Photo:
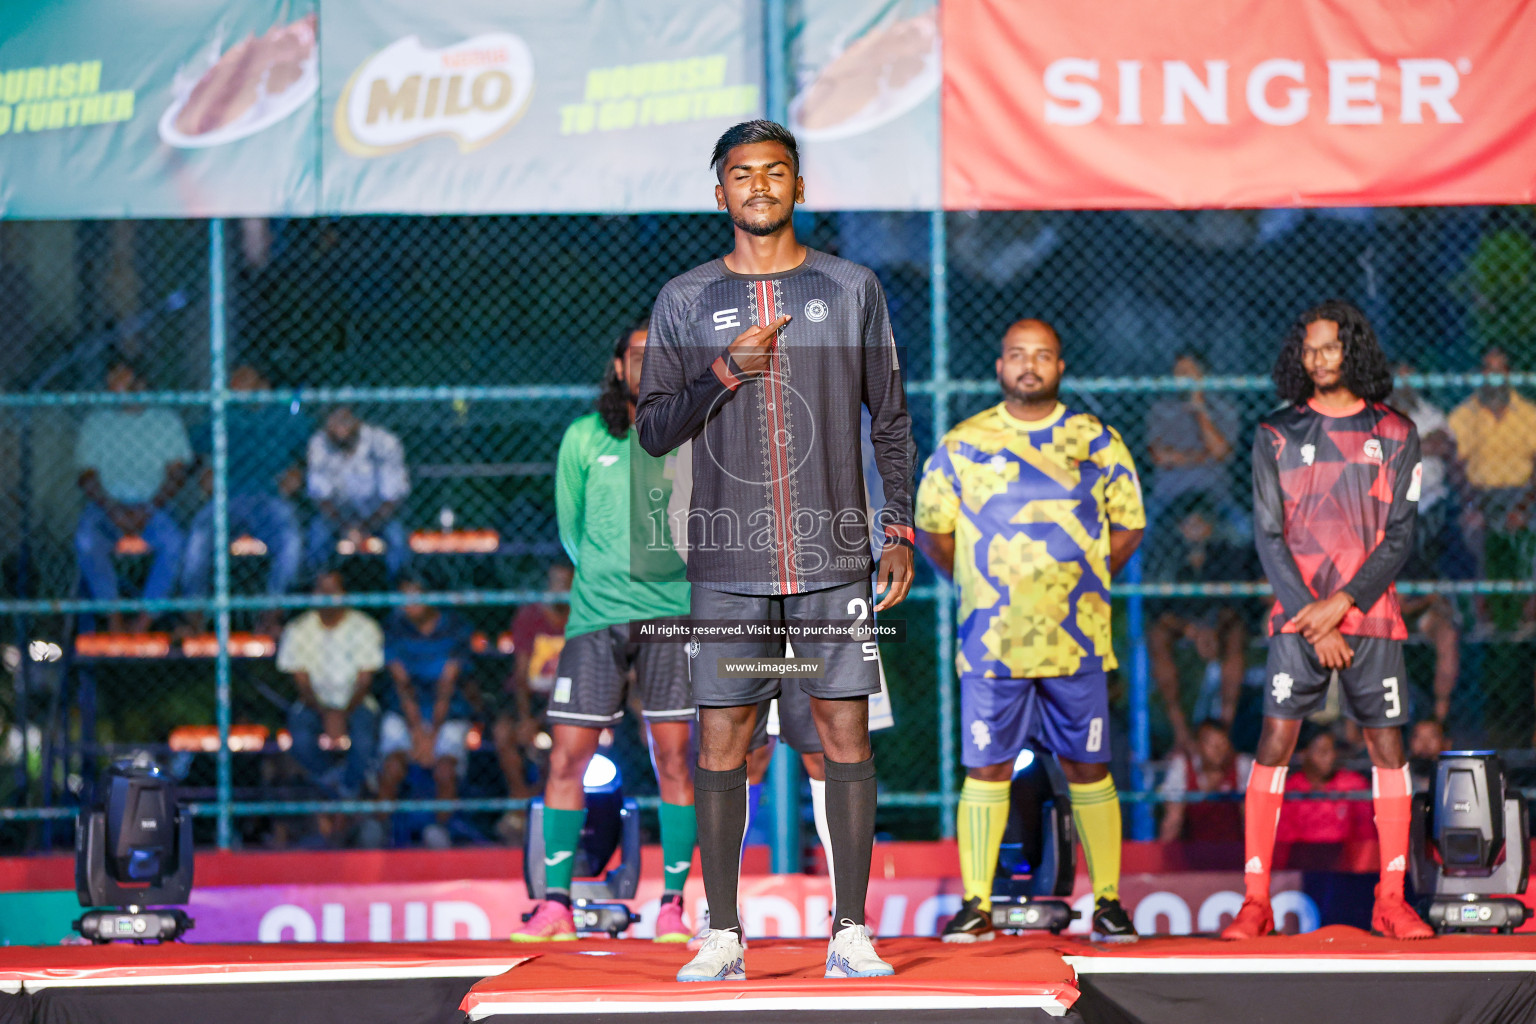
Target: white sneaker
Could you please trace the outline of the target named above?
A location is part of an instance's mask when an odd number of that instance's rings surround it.
[[[869,925],[865,924],[862,927],[872,946],[878,944],[878,938]],[[828,914],[829,922],[829,935],[831,932],[832,926],[836,923],[832,921],[832,913],[830,910]]]
[[[745,947],[735,930],[711,930],[702,947],[694,958],[677,973],[676,980],[681,982],[746,981],[744,965]]]
[[[709,936],[710,929],[709,922],[709,914],[707,906],[698,914],[698,925],[696,933],[686,944],[688,951],[695,952],[702,949]]]
[[[829,941],[825,978],[854,978],[890,976],[894,974],[893,968],[876,954],[866,929],[844,918],[840,923],[841,927]]]

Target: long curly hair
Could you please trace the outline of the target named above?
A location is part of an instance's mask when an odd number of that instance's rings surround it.
[[[1312,397],[1315,387],[1302,362],[1303,344],[1307,327],[1317,320],[1328,320],[1338,324],[1338,335],[1343,348],[1341,375],[1343,384],[1353,395],[1371,402],[1384,400],[1392,390],[1393,380],[1389,363],[1365,314],[1354,305],[1343,300],[1331,299],[1313,307],[1300,315],[1290,327],[1273,370],[1273,376],[1280,399],[1291,404],[1302,404]]]
[[[613,347],[612,357],[606,362],[601,390],[596,400],[596,408],[608,432],[616,439],[625,439],[632,424],[629,409],[629,398],[625,383],[620,379],[615,367],[616,361],[622,361],[626,355],[634,332],[648,330],[650,315],[648,310],[631,322],[618,334]]]

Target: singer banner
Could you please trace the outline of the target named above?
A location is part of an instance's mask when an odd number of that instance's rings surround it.
[[[1379,4],[1341,4],[1325,0],[1268,3],[1263,0],[1097,0],[1067,5],[1044,0],[953,0],[940,5],[944,43],[943,144],[944,205],[951,209],[1112,208],[1519,203],[1536,200],[1536,7],[1527,0],[1493,4],[1416,0]]]

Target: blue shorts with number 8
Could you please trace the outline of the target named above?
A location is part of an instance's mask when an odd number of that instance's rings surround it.
[[[1012,762],[1032,737],[1057,756],[1078,762],[1101,763],[1110,761],[1107,679],[1103,671],[1086,671],[1073,676],[1018,679],[1004,678],[961,677],[960,719],[962,764],[969,769]]]

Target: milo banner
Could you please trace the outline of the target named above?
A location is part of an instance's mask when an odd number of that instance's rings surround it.
[[[0,6],[0,215],[8,218],[201,216],[313,211],[318,196],[316,115],[319,67],[314,6],[311,0],[251,0],[214,4],[182,0],[8,0]]]
[[[612,0],[357,0],[321,3],[324,209],[342,212],[561,212],[713,210],[709,154],[715,139],[731,123],[763,115],[760,5],[742,0],[680,0],[642,4]]]
[[[936,208],[939,198],[939,90],[942,78],[938,0],[821,0],[797,5],[797,20],[791,25],[793,90],[788,109],[789,125],[799,141],[809,208],[821,210],[920,210]]]

